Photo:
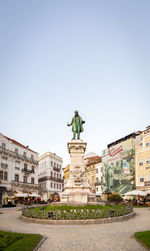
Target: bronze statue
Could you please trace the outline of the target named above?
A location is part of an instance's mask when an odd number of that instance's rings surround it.
[[[71,139],[75,139],[76,137],[76,133],[77,135],[77,139],[80,139],[80,133],[84,131],[82,123],[83,125],[85,122],[85,120],[84,122],[80,116],[79,117],[78,111],[75,111],[75,115],[72,119],[71,123],[67,123],[67,126],[71,126],[72,124],[73,138]]]

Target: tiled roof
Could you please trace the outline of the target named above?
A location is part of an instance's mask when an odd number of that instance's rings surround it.
[[[10,138],[4,135],[3,135],[5,138],[11,141],[15,144],[26,149],[27,150],[34,152],[32,153],[38,153],[32,150],[26,146],[25,146],[22,144],[13,139]]]

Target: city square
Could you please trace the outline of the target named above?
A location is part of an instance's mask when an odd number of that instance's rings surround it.
[[[1,122],[0,135],[0,251],[48,251],[115,250],[121,251],[150,250],[150,125],[149,114],[150,104],[149,100],[150,84],[149,70],[150,62],[150,37],[148,32],[150,23],[150,2],[146,0],[144,4],[139,0],[121,2],[117,0],[97,1],[70,1],[66,0],[54,2],[46,0],[42,2],[33,0],[24,2],[17,0],[6,2],[2,0],[0,4],[0,31],[1,35],[0,46],[0,84],[1,88],[0,109]]]

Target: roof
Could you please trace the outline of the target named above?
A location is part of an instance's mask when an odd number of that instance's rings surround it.
[[[22,144],[13,139],[10,138],[4,135],[3,134],[4,137],[13,143],[21,147],[25,148],[25,149],[33,152],[34,153],[38,153],[32,150],[27,146],[25,146]]]
[[[84,159],[88,159],[92,158],[99,157],[96,153],[92,152],[88,152],[90,153],[85,154]]]
[[[133,138],[135,138],[138,134],[139,136],[139,132],[134,132],[130,134],[117,140],[118,141],[115,141],[107,145],[108,149],[109,148],[122,142],[128,139]]]

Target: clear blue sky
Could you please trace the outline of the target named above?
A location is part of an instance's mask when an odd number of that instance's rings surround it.
[[[144,0],[108,1],[96,0],[92,1],[84,0],[67,1],[63,0],[52,1],[30,0],[22,1],[0,0],[0,120],[0,132],[27,145],[41,154],[47,151],[52,151],[64,158],[64,165],[68,163],[69,157],[66,144],[72,137],[71,129],[66,126],[67,122],[74,116],[74,110],[78,109],[80,114],[86,122],[82,139],[88,143],[87,152],[93,151],[100,155],[109,143],[134,131],[144,129],[150,122],[150,0]]]

